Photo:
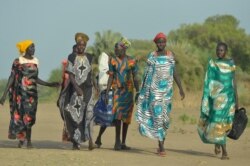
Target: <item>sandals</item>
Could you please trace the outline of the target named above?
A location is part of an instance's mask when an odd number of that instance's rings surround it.
[[[159,151],[158,150],[157,155],[161,157],[165,157],[166,156],[166,152],[164,151]]]
[[[116,142],[114,146],[114,150],[118,151],[121,150],[121,143],[120,142]]]
[[[99,148],[100,148],[102,144],[100,140],[96,140],[95,143],[98,149]]]
[[[159,147],[157,150],[157,155],[161,157],[165,157],[166,156],[166,152],[164,151],[160,151]]]
[[[126,146],[126,144],[121,144],[121,149],[124,150],[131,150],[131,147]]]

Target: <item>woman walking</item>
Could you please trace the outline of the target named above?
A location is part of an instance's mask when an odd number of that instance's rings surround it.
[[[60,84],[56,82],[49,83],[41,80],[38,76],[38,68],[39,60],[34,56],[35,50],[35,44],[30,40],[25,40],[17,43],[17,47],[20,53],[19,58],[15,59],[13,63],[10,76],[8,80],[7,86],[0,101],[3,106],[7,93],[9,92],[10,115],[11,115],[8,138],[11,139],[19,139],[18,147],[21,148],[27,139],[27,148],[32,148],[31,138],[31,134],[32,126],[35,125],[38,100],[37,84],[53,87],[58,87]]]
[[[162,33],[159,33],[155,36],[154,41],[158,49],[148,55],[147,64],[142,85],[139,96],[138,101],[136,119],[139,124],[139,131],[141,135],[154,139],[158,140],[158,145],[159,147],[157,151],[158,155],[165,156],[164,141],[169,127],[170,119],[170,114],[172,107],[173,85],[173,79],[177,84],[182,99],[184,99],[185,95],[183,90],[181,84],[178,74],[176,70],[174,56],[173,52],[165,49],[167,40],[166,35]]]
[[[214,60],[212,59],[209,60],[206,74],[204,84],[203,94],[201,106],[201,111],[200,118],[198,126],[198,132],[201,138],[204,143],[208,143],[215,144],[215,149],[214,151],[216,155],[221,153],[222,148],[222,155],[221,159],[229,159],[228,154],[226,148],[226,142],[227,132],[232,128],[232,124],[234,117],[235,110],[239,109],[238,108],[238,99],[236,83],[235,78],[235,65],[233,60],[226,57],[228,46],[224,43],[218,43],[216,49],[217,59]]]
[[[114,117],[113,123],[115,126],[115,136],[116,134],[115,141],[114,150],[128,150],[131,148],[126,145],[126,140],[128,128],[131,121],[133,111],[134,101],[134,88],[138,94],[139,89],[137,75],[137,69],[138,71],[136,60],[130,56],[129,57],[126,53],[127,48],[131,45],[127,39],[123,38],[121,41],[115,44],[115,53],[116,57],[112,57],[109,63],[109,76],[106,94],[106,103],[108,103],[109,93],[111,86],[114,92],[113,101],[113,106],[112,110]],[[120,138],[121,128],[122,124],[122,141]],[[97,137],[97,144],[98,142],[100,137]]]
[[[93,149],[92,133],[93,123],[93,113],[94,99],[93,101],[94,93],[94,84],[93,80],[91,63],[92,63],[92,55],[85,52],[86,45],[89,39],[87,35],[83,33],[78,33],[74,36],[77,44],[74,52],[68,56],[66,71],[68,75],[68,80],[64,82],[62,91],[59,98],[58,104],[64,121],[65,131],[64,133],[67,133],[67,136],[73,144],[73,150],[80,150],[80,143],[89,140],[89,145],[88,149],[91,150]]]

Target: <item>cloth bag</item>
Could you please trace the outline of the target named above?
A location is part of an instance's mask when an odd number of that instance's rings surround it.
[[[114,115],[112,111],[113,103],[113,92],[111,89],[109,92],[108,99],[108,103],[106,106],[105,100],[106,94],[106,90],[103,90],[100,95],[99,98],[94,107],[94,122],[99,125],[102,126],[113,126],[113,123]]]

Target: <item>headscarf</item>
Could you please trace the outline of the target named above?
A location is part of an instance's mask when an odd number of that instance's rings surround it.
[[[131,42],[127,39],[128,38],[122,37],[120,42],[119,42],[116,44],[120,46],[124,49],[125,49],[129,48],[131,46]]]
[[[25,41],[18,42],[16,45],[16,46],[18,49],[21,55],[25,54],[26,53],[26,49],[32,44],[33,44],[33,41],[31,40],[23,40]]]
[[[75,39],[76,43],[80,41],[84,41],[86,44],[87,42],[89,39],[89,38],[86,34],[79,32],[75,34]]]
[[[167,37],[164,33],[160,32],[161,33],[158,33],[155,37],[153,41],[156,43],[160,38],[162,38],[166,41],[167,41]]]

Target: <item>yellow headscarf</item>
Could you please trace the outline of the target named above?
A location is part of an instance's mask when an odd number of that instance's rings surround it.
[[[131,46],[131,42],[127,39],[128,38],[122,37],[120,42],[116,43],[124,49],[126,49],[130,47]]]
[[[127,49],[128,48],[131,46],[131,42],[127,39],[128,38],[122,37],[121,41]]]
[[[31,40],[26,40],[22,41],[16,44],[16,46],[18,49],[20,53],[20,54],[24,54],[25,53],[27,48],[32,44],[33,44],[33,41]]]
[[[87,42],[89,39],[89,38],[86,34],[78,32],[78,33],[75,34],[75,39],[76,43],[82,40],[82,42],[83,40],[86,44]]]

